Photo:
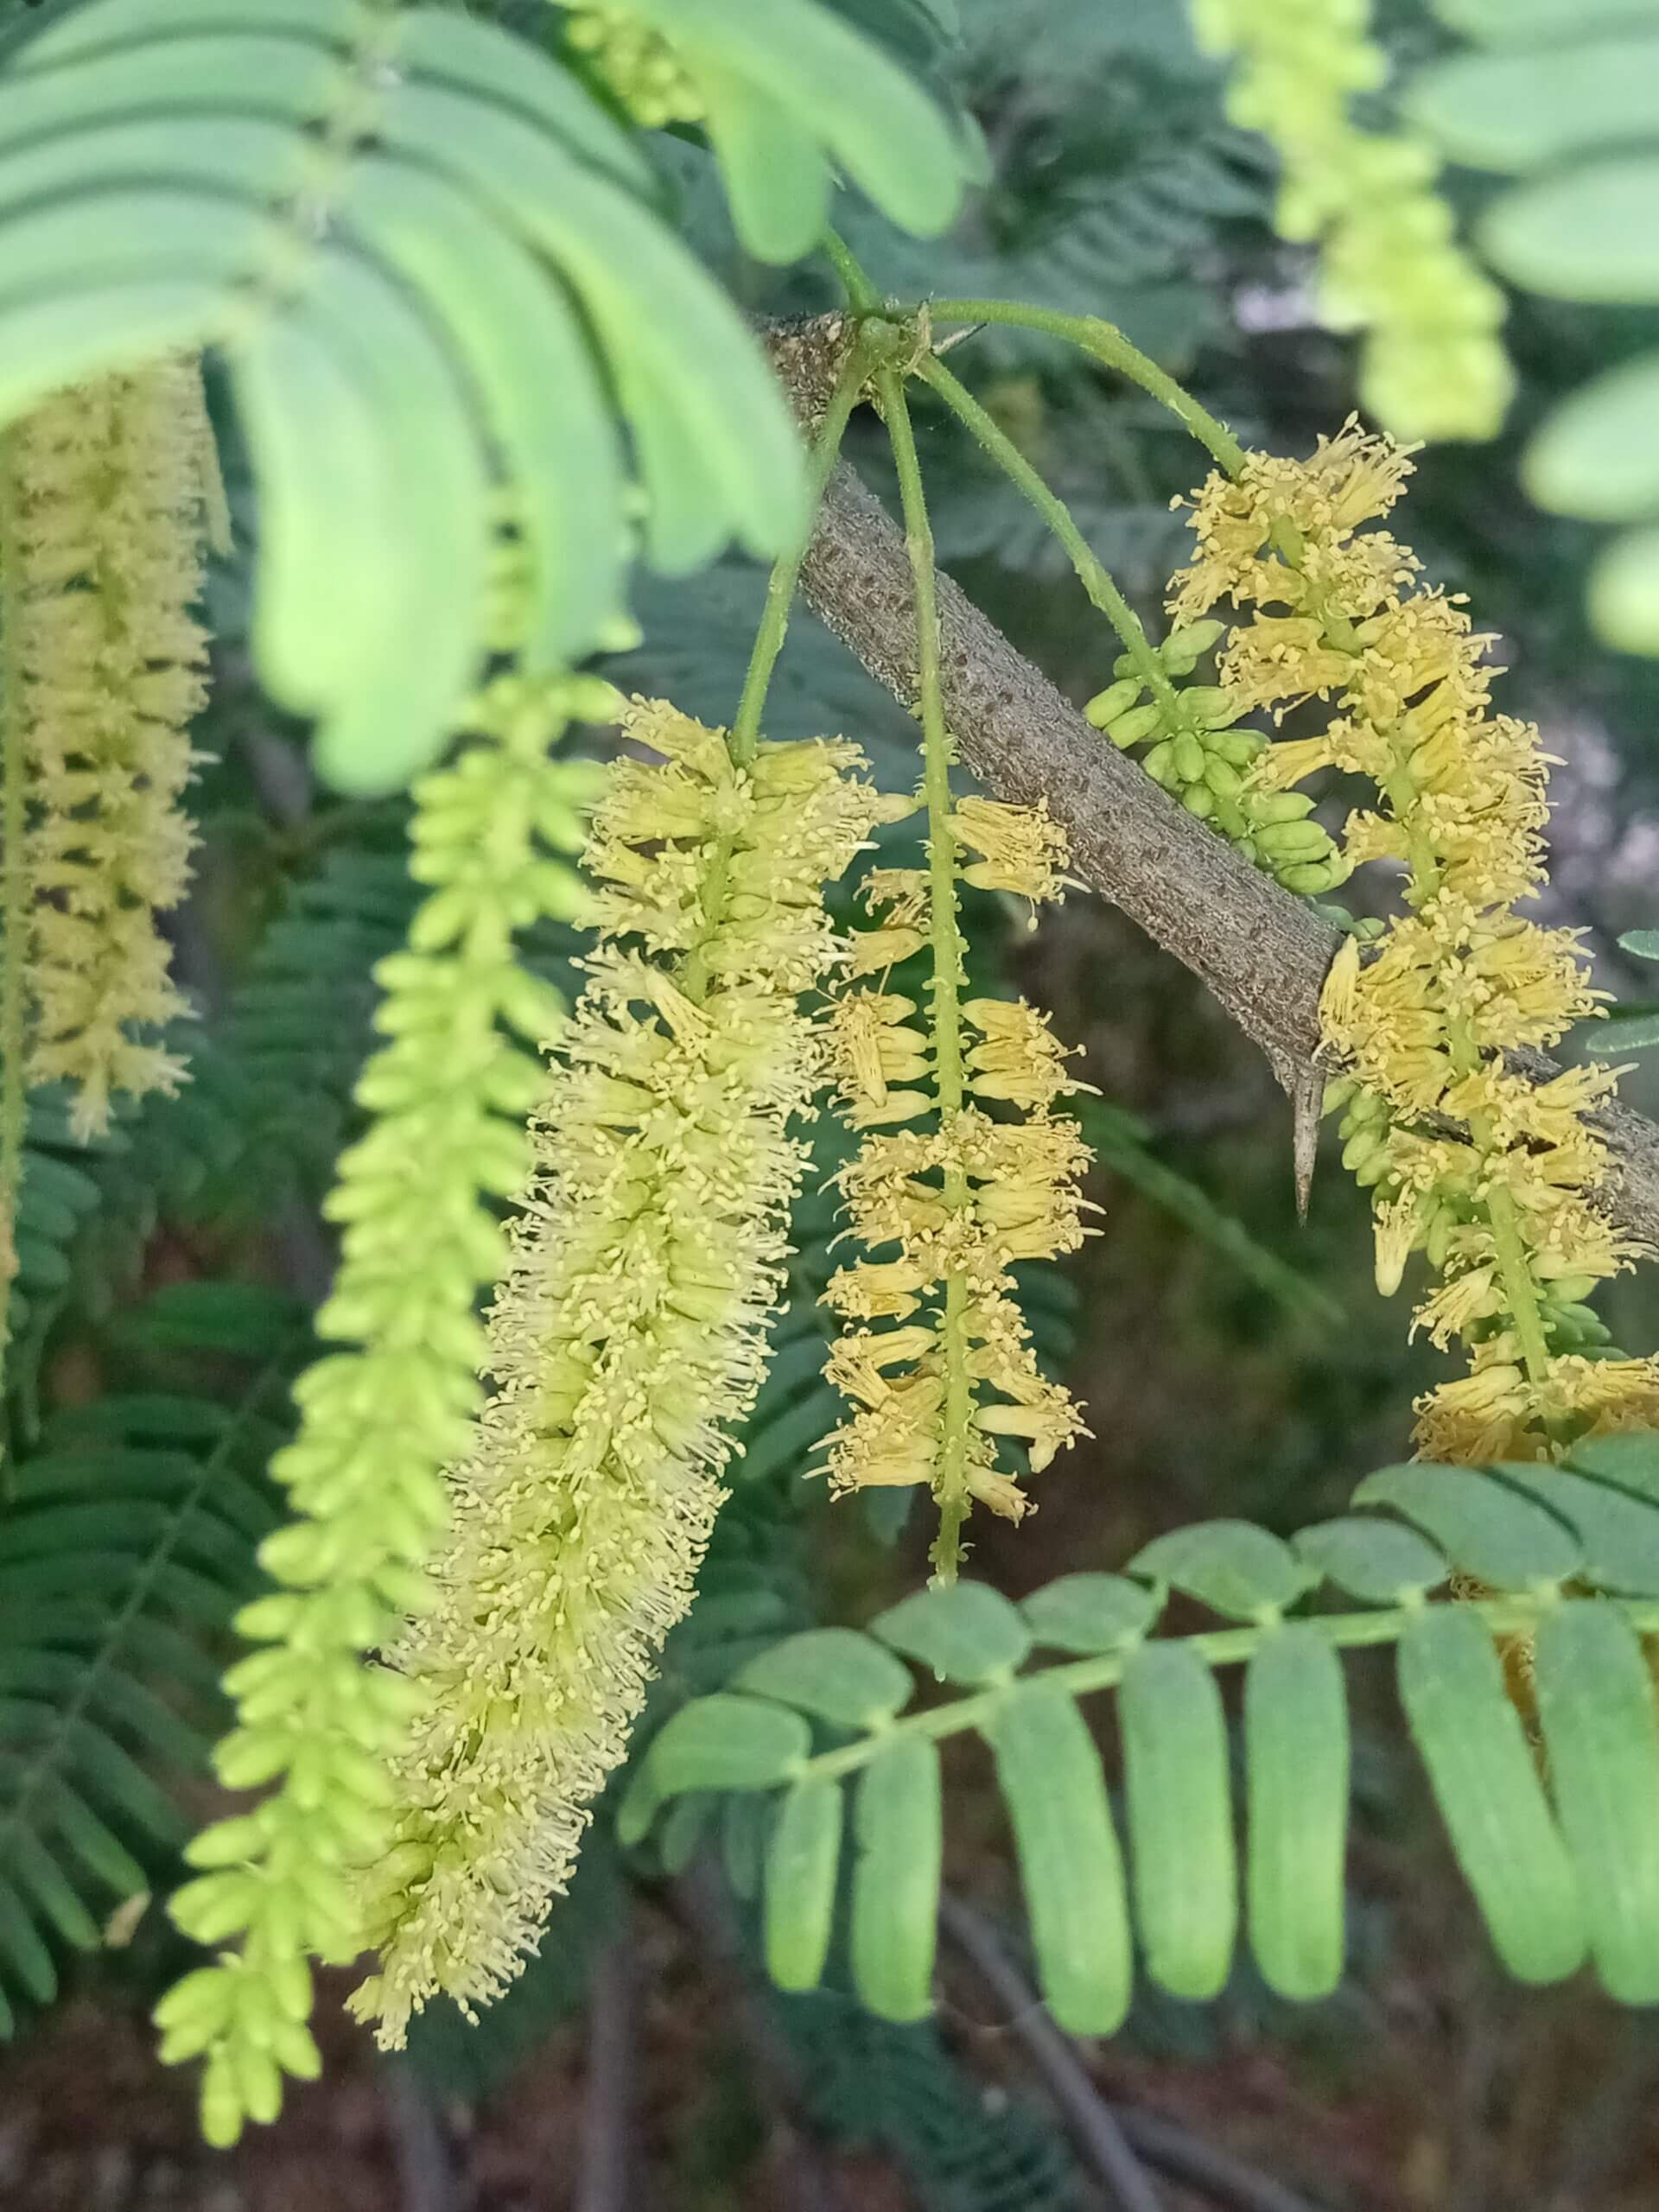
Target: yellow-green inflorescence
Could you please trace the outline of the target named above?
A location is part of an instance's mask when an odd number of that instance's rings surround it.
[[[698,88],[668,39],[625,6],[581,5],[570,10],[565,34],[569,44],[589,56],[596,71],[635,121],[647,128],[661,128],[675,123],[700,123],[705,106]]]
[[[1198,39],[1211,51],[1236,57],[1227,105],[1234,121],[1266,137],[1281,155],[1284,173],[1276,221],[1285,238],[1319,243],[1321,308],[1332,326],[1364,331],[1360,390],[1368,410],[1402,438],[1489,438],[1499,429],[1514,390],[1514,374],[1498,334],[1506,311],[1503,293],[1457,242],[1455,214],[1434,188],[1440,162],[1430,146],[1397,130],[1370,130],[1355,120],[1351,105],[1386,81],[1388,58],[1371,34],[1371,0],[1192,0]]]
[[[735,760],[723,736],[661,704],[639,702],[624,727],[652,755],[613,765],[587,852],[599,941],[534,1122],[535,1160],[483,1356],[496,1391],[453,1475],[453,1531],[436,1573],[436,1603],[410,1620],[392,1656],[420,1710],[391,1763],[396,1842],[369,1877],[369,1929],[382,1958],[354,2005],[396,2047],[411,2013],[440,1992],[469,2012],[498,1994],[535,1947],[550,1900],[565,1884],[598,1791],[622,1757],[662,1638],[685,1611],[721,1492],[719,1476],[763,1374],[766,1332],[780,1293],[789,1207],[806,1161],[791,1127],[823,1080],[822,1039],[802,1000],[842,957],[822,903],[822,885],[840,874],[891,805],[858,777],[861,756],[842,741],[763,745]]]
[[[282,2074],[314,2075],[310,1958],[344,1963],[365,1947],[359,1868],[385,1863],[397,1823],[388,1764],[422,1712],[427,1685],[362,1657],[389,1642],[400,1621],[430,1601],[423,1571],[448,1516],[443,1467],[466,1452],[480,1401],[485,1338],[473,1304],[505,1264],[506,1240],[491,1204],[518,1191],[531,1166],[526,1120],[543,1086],[534,1046],[559,1027],[563,1001],[517,957],[514,936],[546,917],[573,918],[584,893],[564,855],[580,849],[596,770],[549,753],[569,718],[609,719],[620,701],[593,678],[529,681],[508,673],[475,702],[467,748],[416,786],[411,873],[429,888],[403,950],[378,965],[380,1046],[355,1092],[370,1128],[343,1157],[326,1212],[342,1227],[340,1268],[316,1328],[337,1346],[298,1379],[299,1433],[272,1462],[295,1516],[260,1552],[279,1589],[244,1609],[237,1626],[257,1648],[226,1676],[238,1719],[215,1757],[219,1778],[232,1789],[264,1789],[263,1802],[204,1832],[186,1854],[203,1873],[177,1893],[171,1910],[182,1930],[222,1955],[175,1987],[156,2010],[167,2060],[207,2056],[202,2090],[204,2133],[219,2145],[278,2109]]]
[[[1082,1089],[1045,1016],[1021,1001],[970,999],[954,1006],[957,1052],[941,1032],[938,989],[929,1017],[887,983],[891,969],[938,937],[932,920],[942,889],[950,903],[946,960],[960,970],[954,881],[929,868],[872,870],[862,893],[877,923],[855,935],[855,972],[871,980],[841,995],[833,1018],[834,1064],[841,1110],[863,1143],[839,1178],[851,1230],[865,1255],[836,1272],[825,1298],[844,1323],[827,1368],[851,1408],[828,1445],[827,1470],[833,1489],[924,1485],[942,1511],[935,1566],[949,1580],[958,1564],[961,1529],[975,1503],[1018,1522],[1032,1503],[996,1458],[1000,1437],[1020,1440],[1036,1472],[1085,1431],[1071,1395],[1039,1372],[1015,1294],[1013,1266],[1077,1249],[1084,1236],[1079,1180],[1090,1158],[1078,1123],[1054,1109],[1060,1097]],[[978,887],[1039,901],[1060,895],[1066,851],[1063,832],[1046,812],[964,795],[931,823],[933,855],[945,849],[952,874]]]
[[[188,1010],[168,979],[168,951],[155,918],[184,897],[194,834],[180,803],[194,765],[187,727],[206,702],[207,635],[195,617],[206,538],[224,542],[223,502],[197,362],[184,359],[72,387],[47,401],[9,434],[5,446],[3,606],[8,766],[21,772],[27,906],[22,943],[8,949],[26,969],[28,1080],[69,1086],[75,1128],[87,1137],[106,1129],[113,1099],[177,1088],[184,1066],[153,1034]]]
[[[1173,617],[1191,624],[1224,598],[1241,611],[1221,664],[1221,681],[1253,705],[1276,710],[1310,696],[1335,702],[1323,731],[1270,747],[1252,772],[1255,788],[1281,791],[1330,766],[1368,779],[1380,800],[1348,818],[1347,858],[1393,861],[1404,871],[1404,906],[1368,961],[1351,936],[1334,963],[1321,1008],[1328,1046],[1350,1071],[1332,1087],[1351,1168],[1376,1194],[1378,1287],[1394,1292],[1414,1251],[1423,1250],[1440,1280],[1420,1305],[1416,1322],[1441,1349],[1460,1339],[1471,1367],[1420,1400],[1417,1441],[1423,1457],[1454,1462],[1548,1459],[1587,1433],[1659,1424],[1659,1361],[1620,1356],[1585,1300],[1643,1252],[1596,1205],[1610,1169],[1605,1144],[1589,1117],[1616,1086],[1605,1068],[1580,1065],[1537,1084],[1504,1062],[1512,1047],[1548,1047],[1596,1007],[1573,931],[1546,929],[1513,912],[1542,885],[1547,764],[1535,728],[1490,710],[1493,671],[1459,601],[1420,585],[1418,560],[1387,531],[1363,527],[1391,511],[1411,470],[1406,451],[1351,424],[1305,462],[1252,454],[1236,480],[1214,474],[1195,497],[1198,556],[1173,588]]]

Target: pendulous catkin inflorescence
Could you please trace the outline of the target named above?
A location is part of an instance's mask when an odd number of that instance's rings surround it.
[[[1272,745],[1251,771],[1256,788],[1280,791],[1329,766],[1367,778],[1380,803],[1350,815],[1344,840],[1349,861],[1391,861],[1405,869],[1405,906],[1368,962],[1351,937],[1334,963],[1321,1007],[1328,1046],[1350,1070],[1329,1097],[1344,1113],[1344,1160],[1375,1192],[1378,1287],[1391,1294],[1417,1249],[1440,1276],[1415,1322],[1442,1348],[1464,1341],[1471,1367],[1420,1400],[1417,1442],[1424,1457],[1455,1462],[1548,1459],[1585,1433],[1659,1422],[1659,1361],[1618,1356],[1585,1299],[1643,1251],[1597,1207],[1609,1157],[1589,1117],[1616,1085],[1606,1069],[1579,1065],[1537,1084],[1503,1060],[1511,1047],[1550,1046],[1596,1007],[1573,931],[1545,929],[1512,911],[1542,885],[1547,765],[1535,728],[1489,709],[1493,670],[1460,602],[1419,585],[1419,561],[1387,531],[1363,527],[1391,511],[1411,470],[1407,452],[1351,424],[1303,462],[1255,454],[1236,481],[1214,474],[1195,497],[1198,558],[1174,583],[1171,614],[1189,623],[1225,598],[1241,611],[1221,658],[1221,680],[1238,698],[1275,711],[1310,696],[1335,702],[1335,714],[1318,734]]]
[[[71,387],[47,401],[7,435],[3,462],[3,613],[9,755],[22,772],[27,813],[22,857],[28,878],[28,1079],[69,1085],[75,1128],[89,1137],[107,1128],[113,1098],[177,1088],[183,1065],[150,1034],[188,1011],[168,979],[168,953],[155,918],[183,898],[194,835],[179,802],[194,769],[187,727],[206,702],[207,636],[192,611],[201,590],[204,537],[223,538],[222,497],[197,362],[183,359]]]
[[[497,1386],[467,1459],[453,1471],[454,1517],[433,1609],[410,1622],[394,1658],[423,1695],[413,1743],[394,1763],[397,1845],[372,1879],[370,1918],[382,1963],[355,2003],[395,2046],[411,2012],[440,1991],[468,2009],[498,1994],[534,1947],[550,1899],[563,1886],[604,1777],[621,1759],[658,1646],[686,1608],[718,1503],[732,1423],[751,1405],[763,1371],[766,1327],[779,1296],[788,1211],[806,1155],[788,1127],[822,1080],[821,1040],[800,1001],[840,957],[820,896],[892,806],[857,777],[862,758],[844,741],[765,746],[739,766],[724,738],[664,705],[636,702],[625,729],[656,756],[615,764],[587,849],[599,938],[578,1009],[557,1041],[553,1084],[534,1122],[537,1156],[508,1272],[491,1313],[486,1367]]]

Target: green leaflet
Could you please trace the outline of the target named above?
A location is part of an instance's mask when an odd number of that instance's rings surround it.
[[[1616,154],[1514,188],[1496,202],[1480,224],[1480,243],[1493,265],[1513,282],[1552,296],[1585,303],[1635,304],[1659,302],[1659,152]]]
[[[1645,654],[1659,653],[1659,526],[1628,531],[1614,539],[1592,564],[1587,583],[1587,598],[1592,624],[1606,642],[1622,650]]]
[[[442,166],[524,230],[559,264],[583,300],[620,383],[626,408],[657,442],[641,456],[647,491],[658,493],[652,466],[668,439],[690,446],[717,495],[712,511],[697,515],[676,503],[671,532],[662,512],[647,521],[652,559],[667,573],[683,573],[712,556],[733,530],[757,556],[778,551],[799,524],[800,449],[778,389],[747,332],[681,246],[653,217],[524,123],[435,86],[415,84],[403,86],[389,102],[384,126],[391,143]]]
[[[1365,1479],[1352,1494],[1355,1504],[1388,1503],[1420,1525],[1442,1547],[1453,1565],[1481,1582],[1499,1590],[1531,1591],[1562,1583],[1578,1569],[1580,1550],[1567,1523],[1548,1508],[1477,1471],[1413,1463],[1379,1471]]]
[[[998,1777],[1014,1834],[1042,1992],[1058,2024],[1074,2035],[1114,2034],[1126,2016],[1132,1990],[1133,1962],[1122,1866],[1097,1751],[1073,1700],[1038,1683],[1004,1700],[983,1732],[995,1756]]]
[[[1651,435],[1659,414],[1659,354],[1650,353],[1602,373],[1553,410],[1534,436],[1525,453],[1522,475],[1529,497],[1549,511],[1605,523],[1636,520],[1659,509],[1659,439]]]
[[[633,11],[670,37],[699,82],[706,61],[726,70],[772,105],[808,139],[821,143],[895,223],[923,236],[942,232],[957,211],[965,158],[941,111],[887,56],[810,0],[772,0],[761,18],[746,0],[638,0]],[[804,228],[810,205],[803,198],[793,205],[796,228],[787,228],[780,211],[767,210],[758,230],[743,233],[751,250],[787,259],[811,250],[820,233]],[[747,185],[733,210],[741,218],[754,212]]]
[[[931,2009],[942,1853],[942,1813],[938,1751],[927,1739],[910,1738],[879,1753],[856,1783],[851,1944],[854,1980],[863,2003],[882,2018],[900,2022],[925,2018]]]
[[[1136,1917],[1151,1977],[1174,1995],[1201,2001],[1217,1995],[1230,1972],[1236,1923],[1236,1885],[1225,1723],[1213,1676],[1190,1646],[1171,1643],[1142,1645],[1123,1669],[1120,1703]]]
[[[822,1979],[832,1929],[844,1815],[844,1796],[841,1783],[807,1780],[794,1785],[782,1800],[767,1847],[765,1872],[765,1955],[768,1973],[779,1988],[794,1991],[817,1987]]]
[[[1281,1541],[1254,1525],[1236,1519],[1201,1522],[1173,1531],[1150,1542],[1129,1562],[1131,1572],[1165,1581],[1226,1617],[1244,1619],[1269,1618],[1295,1602],[1317,1578]]]
[[[1373,1604],[1395,1605],[1418,1599],[1445,1580],[1448,1568],[1442,1554],[1414,1529],[1374,1517],[1353,1516],[1337,1519],[1299,1531],[1293,1541],[1297,1552],[1338,1587],[1351,1597]]]
[[[0,327],[5,334],[4,355],[0,360],[0,424],[13,422],[48,391],[86,379],[139,358],[200,346],[214,330],[222,309],[222,296],[217,285],[190,277],[161,276],[126,281],[89,281],[75,289],[31,300],[0,291]],[[0,227],[0,267],[10,231]]]
[[[1568,1519],[1584,1547],[1577,1577],[1604,1591],[1637,1597],[1659,1596],[1659,1516],[1648,1505],[1608,1484],[1586,1479],[1567,1467],[1516,1463],[1497,1470],[1510,1484],[1530,1492],[1549,1509]]]
[[[1619,944],[1624,950],[1643,959],[1659,961],[1659,929],[1629,932],[1620,938]]]
[[[1022,1601],[1021,1608],[1037,1643],[1077,1654],[1096,1653],[1127,1648],[1139,1641],[1154,1623],[1160,1608],[1157,1595],[1143,1585],[1120,1576],[1084,1573],[1058,1578]]]
[[[1605,1602],[1585,1601],[1567,1604],[1546,1617],[1537,1633],[1535,1657],[1538,1703],[1559,1815],[1577,1875],[1592,1955],[1605,1987],[1622,2002],[1645,2005],[1659,2000],[1659,1732],[1644,1654],[1626,1621]]]
[[[909,1701],[913,1688],[910,1672],[877,1643],[849,1629],[828,1628],[805,1631],[772,1646],[740,1670],[732,1681],[735,1689],[778,1700],[844,1727],[863,1730],[883,1726]]]
[[[1585,0],[1574,6],[1570,0],[1431,0],[1435,12],[1449,27],[1477,39],[1495,44],[1516,45],[1559,41],[1564,46],[1596,29],[1659,24],[1659,0]]]
[[[562,291],[545,283],[532,257],[509,232],[489,221],[467,195],[411,162],[388,159],[360,168],[348,184],[340,209],[407,283],[429,296],[441,310],[522,502],[523,526],[534,565],[530,664],[550,668],[585,650],[621,604],[626,542],[618,522],[625,490],[621,456],[611,414],[578,321]],[[593,518],[592,529],[580,532],[571,525],[580,518]]]
[[[1414,79],[1404,105],[1410,120],[1452,160],[1480,168],[1515,174],[1542,168],[1570,156],[1652,135],[1659,115],[1659,36],[1586,39],[1576,23],[1571,42],[1560,48],[1460,56],[1430,67]]]
[[[1018,1611],[1001,1595],[982,1583],[964,1582],[920,1591],[877,1617],[870,1624],[872,1634],[950,1681],[983,1682],[1010,1673],[1022,1662],[1031,1647],[1032,1633]]]
[[[1248,1798],[1247,1900],[1251,1948],[1264,1980],[1278,1994],[1309,2000],[1327,1995],[1340,1979],[1344,1956],[1344,1878],[1349,1792],[1349,1738],[1345,1693],[1339,1662],[1328,1643],[1305,1626],[1290,1624],[1268,1634],[1248,1665],[1244,1689],[1244,1737]]]
[[[786,263],[805,250],[802,243],[821,238],[828,219],[831,181],[830,170],[810,138],[791,117],[758,92],[736,73],[704,62],[699,67],[698,82],[706,106],[706,130],[719,161],[739,235],[760,259]]]
[[[1546,1983],[1571,1974],[1585,1955],[1585,1931],[1578,1887],[1559,1831],[1543,1796],[1519,1717],[1506,1693],[1497,1655],[1484,1624],[1457,1608],[1426,1608],[1407,1630],[1399,1645],[1399,1686],[1414,1737],[1432,1782],[1455,1851],[1505,1967],[1522,1981]]]

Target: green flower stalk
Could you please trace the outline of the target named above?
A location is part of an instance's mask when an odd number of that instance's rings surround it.
[[[1351,101],[1377,88],[1387,76],[1387,58],[1370,35],[1370,0],[1192,0],[1198,39],[1210,51],[1238,57],[1227,104],[1233,121],[1262,134],[1281,154],[1284,175],[1276,223],[1283,238],[1320,244],[1322,311],[1333,327],[1364,330],[1360,390],[1367,409],[1400,438],[1491,438],[1500,427],[1514,390],[1514,373],[1497,333],[1506,313],[1503,294],[1456,242],[1454,214],[1434,189],[1440,162],[1430,147],[1408,135],[1364,129],[1352,118]]]
[[[9,958],[28,970],[23,1063],[30,1083],[66,1082],[73,1095],[73,1126],[85,1137],[106,1130],[113,1096],[177,1089],[183,1063],[145,1036],[188,1012],[168,978],[168,954],[155,918],[184,897],[194,834],[179,801],[194,770],[187,726],[206,702],[206,634],[191,612],[200,594],[204,536],[223,537],[222,500],[197,363],[182,359],[67,389],[36,410],[8,438],[3,622],[9,747],[21,772],[22,858],[29,912],[16,913]]]
[[[396,2048],[411,2013],[442,1992],[470,2014],[516,1976],[573,1864],[597,1793],[624,1753],[658,1648],[684,1610],[721,1498],[720,1474],[763,1374],[766,1329],[780,1293],[788,1212],[806,1157],[788,1128],[821,1082],[821,1041],[799,1001],[839,957],[820,893],[848,864],[888,804],[854,775],[861,756],[844,741],[760,746],[741,765],[724,737],[658,703],[637,702],[624,728],[657,757],[614,764],[586,854],[600,941],[534,1126],[536,1156],[506,1275],[491,1312],[485,1363],[497,1389],[453,1476],[454,1529],[436,1574],[436,1604],[411,1618],[393,1654],[419,1715],[392,1761],[396,1844],[369,1872],[369,1923],[382,1963],[353,2004]]]
[[[202,1874],[174,1897],[174,1919],[201,1944],[235,1946],[179,1984],[156,2008],[168,2062],[206,2056],[201,2117],[210,2143],[233,2142],[245,2119],[269,2121],[280,2106],[283,2073],[310,2077],[319,2064],[309,2031],[312,1957],[344,1963],[365,1947],[358,1868],[384,1862],[395,1834],[388,1763],[420,1713],[423,1685],[361,1656],[390,1643],[401,1620],[430,1601],[423,1571],[448,1516],[442,1468],[468,1450],[486,1344],[473,1302],[506,1263],[506,1239],[489,1203],[519,1189],[531,1163],[525,1119],[543,1088],[538,1063],[513,1037],[540,1044],[561,1022],[563,1001],[515,957],[514,935],[545,917],[572,918],[582,890],[562,855],[579,850],[595,770],[548,752],[569,718],[609,719],[617,695],[595,679],[530,682],[506,675],[476,705],[474,746],[416,786],[411,873],[430,887],[404,949],[375,969],[385,995],[375,1021],[385,1042],[365,1070],[355,1096],[372,1121],[344,1157],[325,1212],[343,1227],[340,1272],[316,1327],[339,1346],[296,1382],[299,1434],[272,1462],[295,1518],[262,1547],[261,1560],[281,1587],[244,1609],[237,1626],[258,1648],[226,1675],[238,1720],[215,1755],[219,1777],[231,1789],[267,1789],[257,1807],[208,1828],[186,1853]]]

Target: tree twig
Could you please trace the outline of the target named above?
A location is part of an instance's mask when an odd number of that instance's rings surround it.
[[[1105,2183],[1115,2203],[1124,2212],[1161,2212],[1160,2201],[1150,2178],[1114,2114],[1100,2097],[1070,2041],[1055,2024],[1000,1945],[988,1923],[972,1909],[948,1894],[941,1902],[940,1922],[947,1936],[1008,2012],[1011,2031],[1025,2048],[1053,2097],[1065,2126],[1088,2167]]]
[[[587,2069],[575,2212],[626,2212],[636,2202],[638,2101],[638,1970],[630,1923],[625,1916],[622,1929],[598,1959],[590,1985]]]
[[[945,575],[938,579],[946,716],[965,765],[996,796],[1023,804],[1046,804],[1068,832],[1076,875],[1109,899],[1195,973],[1280,1070],[1314,1071],[1319,1046],[1319,996],[1340,938],[1329,925],[1257,871],[1103,738]],[[918,696],[912,579],[902,530],[845,462],[832,476],[801,577],[807,602],[877,681],[908,709]],[[1659,1243],[1659,1126],[1616,1104],[1595,1117],[1613,1156],[1605,1206],[1623,1227]],[[769,334],[772,362],[807,426],[824,407],[851,325],[838,315]],[[1540,1081],[1556,1071],[1541,1054],[1515,1053],[1511,1061]]]
[[[1071,2039],[1058,2028],[979,1912],[948,1893],[941,1901],[941,1924],[949,1938],[1007,2011],[1009,2025],[1046,2084],[1080,2152],[1125,2208],[1158,2207],[1141,2160],[1179,2182],[1199,2187],[1230,2212],[1316,2212],[1305,2198],[1239,2159],[1200,2140],[1178,2123],[1102,2098]]]

